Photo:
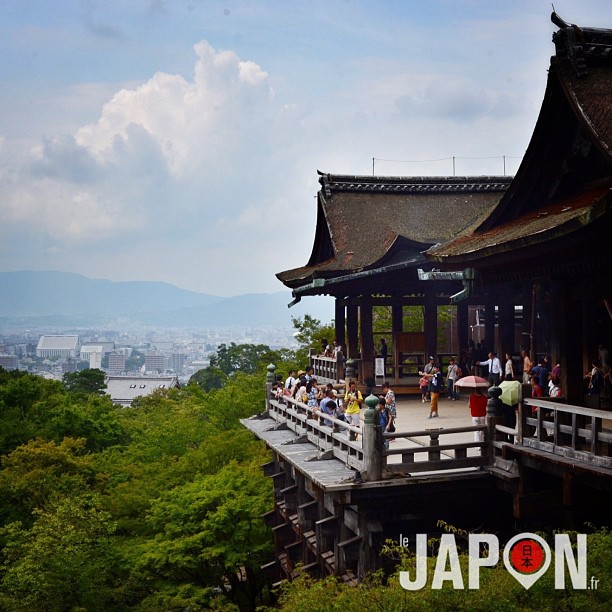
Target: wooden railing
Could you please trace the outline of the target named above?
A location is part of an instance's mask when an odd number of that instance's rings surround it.
[[[482,467],[488,464],[488,443],[484,441],[456,442],[445,444],[440,444],[440,436],[469,432],[486,431],[487,425],[452,428],[427,429],[419,431],[387,433],[383,434],[384,439],[388,440],[405,438],[414,444],[409,447],[383,450],[383,469],[390,474],[459,469],[473,467]],[[401,456],[401,463],[388,463],[387,458],[399,455]],[[419,461],[415,460],[419,454],[427,454],[426,459]],[[468,450],[476,449],[479,454],[468,456]],[[429,437],[426,442],[422,442],[419,438]]]
[[[513,462],[504,458],[512,448],[529,447],[597,468],[612,469],[612,412],[564,404],[549,398],[525,398],[520,402],[516,430],[503,426],[500,405],[491,412],[491,404],[500,401],[495,398],[489,399],[489,412],[486,425],[443,429],[434,428],[411,431],[383,432],[378,424],[378,413],[372,408],[366,408],[360,427],[350,425],[290,397],[272,398],[271,394],[272,384],[268,382],[265,416],[275,419],[277,426],[285,427],[295,432],[295,442],[310,442],[317,447],[321,459],[336,458],[357,471],[366,480],[380,480],[403,474],[444,471],[488,466],[493,467]],[[478,431],[485,432],[484,441],[468,441],[441,443],[445,436]],[[396,447],[389,444],[392,440],[402,440]]]
[[[539,449],[595,466],[608,468],[612,468],[612,432],[604,427],[605,420],[612,424],[612,412],[558,403],[551,399],[525,398],[519,411],[518,443],[533,448]]]
[[[440,445],[440,436],[467,432],[486,431],[486,425],[444,429],[430,429],[383,434],[379,426],[362,419],[360,428],[325,414],[290,397],[279,399],[268,398],[266,415],[297,434],[296,441],[313,443],[319,450],[322,458],[336,458],[363,474],[369,480],[386,479],[395,475],[421,472],[442,471],[485,466],[488,460],[487,442],[454,442]],[[385,441],[400,440],[408,441],[409,445],[390,449],[385,449]],[[389,462],[390,457],[401,456],[401,462]],[[468,449],[476,449],[479,454],[468,456]]]
[[[331,453],[327,456],[336,458],[358,471],[364,470],[364,450],[361,443],[349,438],[356,438],[362,433],[361,429],[326,414],[319,420],[320,411],[314,409],[301,402],[289,397],[283,397],[282,400],[270,399],[267,404],[267,415],[297,434],[299,440],[307,441],[317,446],[321,453]],[[332,426],[325,425],[320,421],[332,422]]]
[[[319,355],[313,350],[311,350],[310,357],[310,364],[314,370],[314,375],[319,381],[337,383],[345,379],[345,359],[343,353],[340,351],[336,357],[326,357]]]

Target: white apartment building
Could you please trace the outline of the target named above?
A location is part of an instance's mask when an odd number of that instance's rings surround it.
[[[79,335],[41,335],[36,350],[36,357],[45,358],[76,359],[79,355],[80,350]]]

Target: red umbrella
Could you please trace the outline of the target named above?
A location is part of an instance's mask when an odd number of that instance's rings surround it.
[[[455,382],[455,387],[475,389],[480,388],[487,389],[491,386],[489,382],[485,379],[481,377],[477,376],[469,375],[461,378]]]

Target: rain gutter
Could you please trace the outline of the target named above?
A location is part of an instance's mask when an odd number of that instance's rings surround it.
[[[449,297],[451,304],[456,304],[461,301],[470,297],[473,292],[474,282],[476,275],[476,270],[473,268],[467,268],[462,271],[454,271],[442,272],[438,270],[433,270],[428,273],[418,268],[418,274],[419,280],[425,281],[440,280],[462,280],[465,289]]]
[[[410,260],[407,260],[389,265],[344,275],[328,279],[324,278],[316,278],[311,282],[294,289],[293,288],[292,294],[295,299],[287,305],[289,308],[300,302],[302,294],[315,289],[319,289],[336,285],[345,282],[353,280],[358,280],[396,271],[406,268],[408,264],[412,264],[425,261],[422,256],[418,256]]]

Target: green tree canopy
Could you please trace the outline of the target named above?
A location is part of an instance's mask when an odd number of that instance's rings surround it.
[[[189,384],[195,384],[205,391],[222,388],[225,384],[227,380],[227,374],[219,368],[213,366],[209,366],[200,370],[199,370],[192,375],[189,380]]]
[[[0,563],[0,610],[146,610],[253,609],[261,586],[259,566],[269,561],[271,538],[260,516],[272,504],[272,483],[261,474],[260,465],[270,460],[267,450],[238,421],[264,409],[265,367],[271,362],[281,365],[283,353],[261,345],[232,346],[223,355],[232,368],[231,375],[223,374],[223,388],[207,390],[193,383],[182,389],[140,398],[131,409],[116,407],[96,385],[88,386],[89,375],[68,377],[68,385],[21,373],[0,372]],[[209,568],[201,577],[199,566]]]
[[[210,361],[211,367],[216,368],[228,375],[238,371],[248,374],[253,374],[260,370],[264,369],[269,363],[279,358],[278,352],[271,350],[269,346],[261,344],[257,345],[249,344],[237,344],[233,342],[228,346],[224,343],[218,346],[216,354],[212,355]]]
[[[8,453],[20,445],[37,436],[41,436],[44,425],[53,411],[53,407],[65,400],[66,392],[62,384],[58,381],[47,380],[41,377],[15,371],[11,371],[0,378],[0,454]]]
[[[335,327],[333,323],[324,325],[317,319],[306,313],[303,318],[300,317],[296,318],[292,317],[292,324],[296,331],[295,337],[299,345],[299,349],[296,352],[296,358],[300,367],[305,367],[309,361],[309,350],[313,349],[320,353],[323,339],[331,343],[335,338]]]
[[[63,382],[67,390],[74,393],[102,395],[106,389],[105,378],[105,374],[101,369],[87,369],[76,372],[68,372],[63,375]]]
[[[265,478],[257,465],[241,466],[232,460],[215,474],[200,476],[165,493],[152,504],[147,520],[157,536],[142,546],[139,567],[148,573],[153,573],[161,582],[175,584],[177,590],[184,584],[208,587],[226,593],[236,603],[246,597],[251,600],[250,592],[255,586],[260,567],[271,551],[270,534],[258,516],[268,509],[271,499]],[[239,579],[242,572],[247,573],[247,582]],[[212,590],[204,590],[201,595],[210,594]]]
[[[73,610],[104,611],[114,608],[117,557],[112,547],[113,522],[108,514],[98,509],[95,497],[90,495],[70,495],[58,499],[47,508],[34,511],[35,523],[28,529],[18,522],[0,529],[0,537],[5,543],[0,558],[0,608],[7,610]]]
[[[33,520],[32,511],[39,509],[43,509],[64,496],[78,494],[97,488],[102,482],[93,465],[92,456],[86,453],[86,440],[66,438],[59,444],[37,438],[18,448],[8,455],[2,457],[0,475],[0,489],[3,493],[0,503],[0,523],[19,521],[27,525]]]

